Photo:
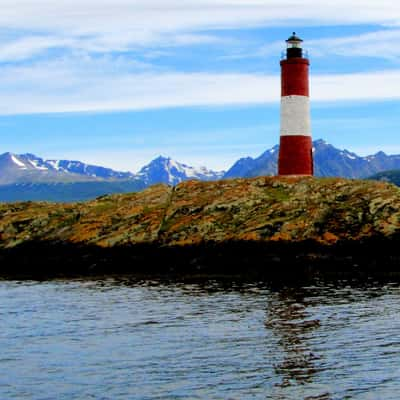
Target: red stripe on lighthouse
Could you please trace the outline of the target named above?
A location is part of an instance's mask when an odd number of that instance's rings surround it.
[[[288,136],[280,136],[280,145],[278,169],[278,175],[313,175],[312,141],[311,136],[295,135]]]
[[[280,61],[281,67],[281,95],[284,96],[296,95],[305,96],[309,96],[309,60],[304,58],[293,58]]]

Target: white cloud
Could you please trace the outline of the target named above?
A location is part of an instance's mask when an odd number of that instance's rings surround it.
[[[123,32],[126,28],[139,30],[165,31],[240,26],[291,20],[327,22],[398,23],[400,18],[400,4],[393,0],[339,0],[322,3],[316,0],[282,1],[278,0],[100,0],[19,0],[17,4],[14,0],[2,0],[2,11],[0,15],[0,25],[4,27],[29,28],[69,31],[73,33],[106,32],[116,31]]]
[[[0,61],[18,61],[26,59],[32,56],[46,51],[51,48],[58,47],[64,47],[67,45],[71,45],[71,40],[44,36],[26,36],[9,42],[3,43],[0,47]]]
[[[368,73],[340,74],[334,75],[325,75],[311,77],[311,95],[314,100],[319,101],[329,101],[376,100],[399,99],[400,95],[397,90],[400,90],[400,70],[392,70],[390,71],[383,71]]]
[[[76,60],[63,60],[37,64],[30,66],[4,66],[0,75],[0,114],[50,113],[63,112],[89,112],[127,110],[139,110],[157,108],[199,106],[228,106],[258,104],[278,102],[280,97],[279,77],[274,75],[231,73],[179,73],[139,70],[134,62],[128,63],[123,59],[119,61],[105,57],[94,59],[88,57]],[[328,101],[379,100],[400,98],[400,70],[370,73],[321,75],[311,77],[311,94],[313,102]]]
[[[400,29],[387,29],[385,30],[375,31],[359,35],[335,38],[326,38],[318,40],[312,40],[307,42],[307,46],[312,52],[313,56],[325,56],[334,54],[355,57],[373,57],[380,58],[395,59],[400,57],[400,47],[397,45],[400,41]]]
[[[120,36],[115,34],[83,37],[65,36],[53,34],[29,35],[3,42],[0,46],[0,61],[23,61],[42,54],[54,49],[62,49],[74,53],[78,52],[83,53],[101,53],[105,54],[113,52],[124,52],[136,49],[142,50],[146,45],[157,44],[157,47],[171,47],[201,45],[211,45],[232,43],[232,40],[218,37],[214,35],[182,33],[180,34],[158,34],[149,32],[147,35],[139,35],[135,32],[130,31]]]
[[[160,45],[190,45],[204,43],[215,43],[221,40],[217,36],[204,34],[204,30],[210,29],[250,27],[255,26],[329,24],[371,23],[383,25],[400,25],[400,3],[392,0],[338,0],[326,3],[315,0],[284,1],[280,0],[92,0],[9,0],[1,0],[0,29],[24,32],[31,32],[17,40],[4,43],[0,50],[0,59],[9,61],[13,57],[18,60],[54,47],[65,47],[97,52],[122,51],[138,46]]]
[[[59,84],[57,90],[52,90],[47,83],[41,88],[38,81],[28,89],[14,90],[0,94],[0,114],[38,113],[96,111],[139,110],[157,108],[188,106],[209,106],[262,103],[268,101],[273,101],[272,93],[278,94],[278,81],[272,77],[255,76],[242,74],[152,74],[148,73],[129,76],[108,77],[103,80],[96,80],[89,76],[87,82],[81,81],[77,88],[71,80],[71,86],[65,80]],[[54,75],[62,75],[61,71]],[[0,78],[0,91],[2,86]]]

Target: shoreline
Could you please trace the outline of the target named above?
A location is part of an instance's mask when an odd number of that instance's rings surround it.
[[[298,279],[306,277],[364,277],[368,276],[400,278],[400,250],[396,239],[374,238],[360,242],[346,242],[327,245],[311,242],[282,242],[272,243],[233,241],[222,243],[207,243],[191,246],[165,246],[154,244],[123,246],[104,248],[97,246],[81,245],[59,242],[28,242],[13,248],[0,250],[0,277],[28,279],[102,275],[109,276],[117,274],[169,277],[219,276],[260,277],[276,280]]]

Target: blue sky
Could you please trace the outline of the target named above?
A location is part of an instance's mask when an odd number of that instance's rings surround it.
[[[389,154],[400,154],[400,3],[386,0],[337,0],[331,5],[312,0],[118,0],[39,0],[3,0],[0,21],[0,152],[33,153],[46,158],[77,159],[118,169],[134,171],[160,154],[191,165],[224,170],[240,157],[256,156],[279,142],[279,60],[287,37],[295,30],[304,40],[304,47],[309,50],[311,63],[311,102],[313,139],[322,138],[336,146],[364,155],[382,150]]]

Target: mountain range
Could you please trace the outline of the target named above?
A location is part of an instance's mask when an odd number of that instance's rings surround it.
[[[158,183],[164,183],[170,185],[175,185],[183,181],[193,179],[205,181],[221,179],[226,172],[215,172],[204,167],[196,168],[183,164],[166,157],[158,157],[145,166],[136,174],[129,172],[116,171],[112,169],[88,164],[79,161],[63,160],[46,160],[30,153],[18,155],[9,152],[0,155],[0,201],[26,201],[30,200],[65,201],[81,201],[91,199],[105,194],[137,191]]]
[[[337,148],[323,140],[320,139],[313,142],[314,170],[315,176],[326,177],[365,178],[382,171],[400,169],[400,155],[388,155],[383,152],[379,152],[373,155],[363,157],[347,150],[342,150]],[[253,177],[265,175],[275,175],[277,170],[279,146],[277,145],[261,154],[258,158],[243,158],[238,161],[225,173],[224,178],[246,177]]]
[[[232,178],[251,177],[276,174],[279,149],[277,145],[266,151],[256,158],[249,157],[240,159],[227,171],[213,171],[203,167],[197,168],[183,164],[166,157],[158,157],[145,166],[137,173],[116,171],[112,169],[70,160],[46,160],[30,153],[20,155],[11,153],[0,154],[0,201],[35,200],[66,201],[80,201],[90,199],[108,193],[136,191],[158,183],[173,185],[191,179],[207,181]],[[395,170],[400,170],[400,155],[388,155],[382,152],[363,157],[347,150],[341,150],[320,139],[313,142],[314,163],[315,175],[323,177],[332,176],[350,178],[366,178],[376,174],[381,179],[389,180],[393,173],[388,176],[382,175],[382,171]]]
[[[220,172],[211,171],[204,167],[196,168],[174,161],[170,158],[162,157],[158,157],[145,166],[136,174],[129,172],[116,171],[112,169],[83,163],[79,161],[61,160],[45,160],[32,154],[24,154],[20,155],[9,153],[0,154],[0,185],[15,183],[60,182],[92,181],[109,180],[140,180],[147,186],[159,183],[163,183],[174,185],[182,181],[191,179],[206,180],[216,180],[224,177],[224,171]]]

